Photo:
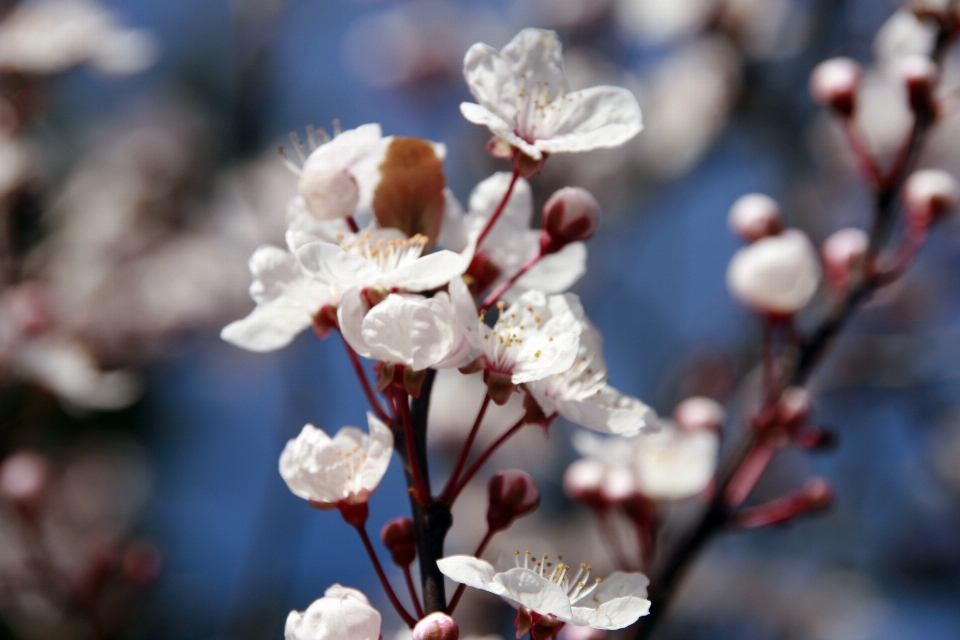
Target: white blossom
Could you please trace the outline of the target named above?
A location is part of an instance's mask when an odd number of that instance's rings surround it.
[[[558,558],[556,563],[549,563],[546,555],[541,558],[533,557],[529,551],[523,554],[517,551],[512,564],[501,555],[497,568],[482,559],[463,555],[452,556],[440,559],[437,564],[443,574],[457,582],[498,595],[514,607],[524,607],[543,616],[554,616],[557,620],[577,625],[610,630],[624,628],[649,612],[650,601],[646,599],[648,579],[641,573],[615,572],[606,579],[590,580],[591,567],[582,562],[576,570]]]
[[[631,435],[647,428],[655,428],[657,421],[656,413],[638,399],[622,394],[608,384],[607,368],[602,354],[603,342],[602,334],[588,319],[584,317],[577,356],[572,366],[565,371],[526,383],[527,389],[547,416],[558,414],[575,423],[599,432],[623,435]]]
[[[466,287],[461,279],[454,279],[450,284],[449,290],[471,348],[471,358],[481,358],[484,371],[508,376],[513,384],[525,383],[568,370],[577,356],[583,311],[577,296],[570,294],[548,296],[539,291],[531,290],[522,295],[510,306],[500,305],[498,318],[492,327],[486,325]]]
[[[793,314],[808,304],[816,292],[820,282],[822,270],[816,249],[804,233],[794,229],[789,229],[778,235],[762,238],[736,252],[729,265],[726,278],[728,288],[740,301],[761,312],[779,314]]]
[[[624,88],[600,86],[578,91],[570,91],[562,67],[561,45],[555,32],[536,29],[524,29],[499,52],[484,43],[473,44],[464,58],[464,75],[471,92],[478,102],[461,104],[461,112],[468,121],[488,127],[495,134],[534,159],[540,159],[544,153],[578,152],[621,145],[642,130],[642,119],[639,106],[633,94]]]
[[[332,439],[323,431],[309,424],[305,426],[297,438],[289,440],[280,457],[279,466],[281,475],[293,493],[320,508],[333,508],[342,503],[351,504],[365,502],[378,485],[388,467],[393,449],[393,438],[390,429],[372,414],[368,413],[369,435],[354,427],[343,427]]]
[[[287,619],[285,629],[285,640],[380,640],[381,614],[371,606],[364,594],[357,590],[334,584],[325,591],[324,597],[315,601],[303,612],[291,611]]]

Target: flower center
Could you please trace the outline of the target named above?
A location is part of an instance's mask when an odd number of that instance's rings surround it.
[[[359,477],[358,472],[362,464],[368,457],[368,452],[362,449],[359,443],[349,450],[345,450],[340,448],[335,449],[335,453],[341,458],[347,481],[352,481],[355,477]]]
[[[499,316],[493,326],[483,333],[485,342],[485,359],[489,368],[495,371],[509,374],[517,360],[519,351],[527,336],[542,334],[541,326],[543,322],[542,316],[535,314],[533,306],[521,307],[514,305],[506,310],[504,301],[498,301]],[[541,357],[543,351],[537,350],[532,354],[535,359]],[[482,312],[478,320],[483,326],[485,317]],[[549,341],[553,343],[553,337],[548,337]]]
[[[399,238],[391,240],[380,239],[372,240],[370,232],[365,232],[359,236],[347,239],[343,236],[339,237],[341,248],[345,251],[362,257],[373,262],[379,268],[382,273],[388,273],[419,258],[422,254],[428,242],[428,238],[420,233],[408,238]]]
[[[568,398],[585,399],[591,396],[600,394],[609,380],[605,367],[593,367],[594,362],[600,357],[597,351],[588,352],[579,354],[571,368],[566,371],[556,375],[551,386],[555,391],[555,395],[560,395]]]
[[[515,553],[515,567],[533,570],[540,576],[560,586],[570,600],[571,605],[578,602],[593,592],[601,582],[601,578],[595,578],[593,582],[588,585],[590,573],[593,570],[591,566],[581,562],[575,574],[571,572],[572,567],[562,561],[564,557],[558,556],[555,564],[551,562],[547,553],[538,559],[528,550],[522,554],[518,549]]]

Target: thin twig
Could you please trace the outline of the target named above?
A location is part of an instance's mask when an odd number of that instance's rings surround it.
[[[364,524],[354,526],[357,531],[370,558],[379,579],[392,605],[407,625],[411,628],[415,627],[416,621],[407,611],[400,602],[395,593],[383,569],[369,538]]]

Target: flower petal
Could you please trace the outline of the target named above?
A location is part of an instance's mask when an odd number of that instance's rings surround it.
[[[367,412],[369,437],[365,451],[366,455],[359,471],[361,479],[361,488],[373,491],[378,486],[390,463],[393,451],[393,436],[390,429],[372,413]]]
[[[535,160],[539,160],[542,156],[541,150],[518,136],[514,131],[514,127],[498,115],[486,107],[473,103],[463,102],[460,106],[461,113],[469,122],[487,127],[496,135],[502,138]]]
[[[538,139],[534,144],[541,151],[549,153],[589,151],[593,149],[619,146],[639,133],[643,128],[641,111],[635,96],[627,89],[608,86],[598,86],[570,93],[558,98],[559,109],[548,109],[543,111],[546,115],[537,123]]]
[[[275,300],[259,304],[247,317],[233,322],[224,327],[220,334],[221,339],[241,348],[256,352],[264,352],[276,350],[285,347],[302,331],[312,324],[312,316],[303,305],[289,298],[282,297]]]
[[[564,621],[569,621],[572,617],[570,601],[563,589],[557,584],[540,575],[534,570],[519,567],[494,575],[493,582],[503,586],[504,592],[501,596],[512,602],[526,607],[542,615],[552,614]]]
[[[490,563],[476,557],[464,555],[455,555],[437,560],[437,565],[442,574],[456,582],[478,589],[483,590],[502,596],[507,591],[501,584],[494,582],[496,571]]]
[[[649,580],[643,574],[635,573],[615,572],[600,583],[590,596],[574,605],[572,611],[574,624],[609,630],[618,629],[628,626],[649,612],[650,601],[646,599]]]
[[[447,250],[441,250],[407,263],[388,273],[383,279],[383,285],[387,287],[395,287],[414,292],[425,291],[439,287],[462,275],[469,265],[462,254]]]

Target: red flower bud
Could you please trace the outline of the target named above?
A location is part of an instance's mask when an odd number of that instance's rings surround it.
[[[489,504],[487,514],[487,522],[491,531],[500,531],[509,527],[513,520],[531,513],[540,505],[540,493],[531,476],[525,472],[517,470],[500,471],[492,477],[488,486]]]
[[[600,207],[594,197],[587,191],[578,187],[566,187],[555,192],[543,207],[543,229],[541,235],[541,253],[548,254],[558,251],[571,242],[587,240],[593,235],[600,222]]]
[[[916,112],[933,112],[934,108],[933,92],[939,79],[939,70],[937,65],[932,59],[925,55],[916,54],[906,57],[898,63],[897,70],[906,87],[910,106]]]
[[[414,628],[412,634],[412,640],[458,640],[459,636],[459,629],[457,623],[448,614],[440,612],[435,612],[428,615],[419,621]]]
[[[394,563],[401,567],[409,566],[414,560],[416,556],[416,536],[413,521],[407,517],[397,517],[387,522],[381,530],[381,540],[390,553]]]

